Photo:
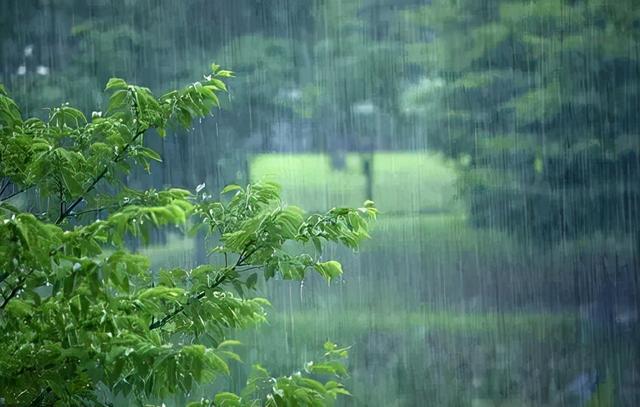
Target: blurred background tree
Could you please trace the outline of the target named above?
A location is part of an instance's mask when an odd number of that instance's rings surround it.
[[[639,163],[639,82],[638,5],[632,1],[455,1],[437,1],[406,16],[407,23],[432,33],[434,40],[430,42],[413,41],[409,60],[424,67],[426,75],[419,86],[406,92],[406,110],[423,120],[436,144],[450,155],[459,159],[465,168],[465,191],[474,224],[506,229],[536,240],[571,238],[596,232],[631,234],[640,214]]]

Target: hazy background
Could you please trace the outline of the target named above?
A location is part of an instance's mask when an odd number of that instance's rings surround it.
[[[259,292],[272,300],[271,324],[243,334],[246,367],[256,360],[280,374],[290,373],[318,355],[326,338],[352,347],[348,386],[354,395],[342,404],[369,406],[640,406],[640,117],[640,3],[634,0],[115,0],[2,0],[0,7],[0,80],[30,115],[45,115],[43,108],[69,102],[88,114],[101,109],[104,83],[113,75],[161,91],[199,79],[212,61],[236,72],[222,110],[184,134],[150,141],[165,157],[151,178],[139,173],[128,180],[138,187],[180,186],[192,190],[203,181],[213,193],[226,184],[271,178],[283,184],[285,200],[313,211],[340,205],[357,205],[371,197],[382,211],[371,240],[357,253],[334,249],[327,253],[343,261],[345,277],[329,286],[313,276],[303,283],[273,282]],[[203,242],[176,235],[160,235],[153,246],[140,249],[151,255],[155,268],[205,261]],[[241,366],[225,384],[240,388],[246,369]]]

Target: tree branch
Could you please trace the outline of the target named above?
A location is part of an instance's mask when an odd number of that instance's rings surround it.
[[[161,319],[150,324],[149,330],[152,330],[160,328],[168,323],[173,318],[184,310],[185,306],[183,305],[178,307],[173,311]],[[226,272],[207,289],[210,290],[214,289],[223,283],[226,279]],[[206,296],[206,291],[204,291],[188,300],[187,305],[193,301],[198,301]]]
[[[64,212],[59,216],[55,223],[58,225],[65,219],[66,219],[77,205],[83,200],[86,195],[94,189],[98,182],[104,178],[108,172],[111,165],[106,165],[100,174],[94,178],[92,182],[82,195],[77,198],[72,204],[68,206]],[[142,129],[137,131],[135,135],[124,147],[121,152],[117,153],[112,163],[114,164],[120,161],[125,156],[129,149],[138,138],[142,136],[147,129]]]
[[[4,201],[5,201],[10,199],[20,194],[29,190],[35,186],[36,185],[31,185],[15,192],[14,192],[1,200]]]
[[[88,214],[100,212],[106,210],[120,209],[127,205],[118,206],[120,205],[113,205],[111,206],[105,206],[96,208],[88,209],[83,211],[75,212],[68,214],[67,217],[77,217]]]
[[[60,182],[58,182],[59,194],[59,201],[60,207],[59,216],[62,216],[63,212],[64,214],[66,202],[64,200],[64,190]]]
[[[4,293],[2,296],[3,296],[3,302],[0,306],[0,310],[3,310],[11,300],[12,299],[17,295],[22,287],[26,281],[28,276],[33,272],[33,268],[30,272],[25,275],[22,279],[18,280],[17,284],[14,287],[9,293],[7,297],[4,297]]]
[[[149,331],[163,327],[172,319],[186,309],[184,305],[178,307],[158,321],[152,322],[149,327]],[[245,264],[242,263],[258,250],[258,245],[249,251],[243,250],[234,266],[230,269],[233,270]],[[228,273],[224,273],[210,286],[206,290],[213,290],[222,284],[227,278]],[[186,304],[188,304],[194,301],[198,301],[206,296],[206,291],[204,291],[189,299]]]
[[[11,182],[8,178],[7,181],[5,185],[3,185],[3,186],[0,190],[0,198],[5,191],[6,189],[10,184]]]
[[[263,268],[265,266],[259,265],[255,265],[257,266],[252,266],[238,271],[240,272],[244,272],[257,269]]]
[[[235,268],[239,266],[258,250],[258,245],[248,252],[247,253],[246,249],[242,252],[238,260],[234,266],[234,268]]]
[[[46,397],[51,393],[52,389],[50,387],[46,387],[48,388],[42,390],[41,393],[28,405],[34,407],[38,406],[42,406],[42,404]]]

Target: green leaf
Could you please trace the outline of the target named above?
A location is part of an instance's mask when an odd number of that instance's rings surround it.
[[[313,266],[319,274],[329,282],[334,278],[341,276],[343,273],[342,267],[340,263],[336,261],[329,261],[322,263],[317,263]]]
[[[106,85],[105,90],[115,90],[126,89],[128,85],[127,84],[123,79],[117,78],[110,78]]]
[[[220,70],[217,72],[217,76],[222,77],[226,77],[226,78],[235,76],[234,75],[233,72],[228,70]]]
[[[214,400],[215,406],[226,407],[232,407],[241,406],[241,398],[235,394],[228,392],[223,392],[216,394]]]
[[[158,287],[148,288],[142,291],[137,297],[142,300],[149,299],[157,299],[176,300],[182,297],[184,293],[184,290],[180,288],[173,288],[160,286],[162,287]]]
[[[221,194],[225,194],[229,192],[240,190],[242,189],[239,185],[233,184],[229,184],[222,189]]]
[[[159,153],[149,148],[145,147],[138,147],[137,151],[143,156],[150,159],[155,161],[162,162],[162,159]]]
[[[256,288],[255,287],[257,283],[258,277],[257,273],[253,273],[247,278],[246,282],[246,286],[250,289]]]
[[[61,169],[61,175],[66,188],[72,196],[77,196],[81,195],[84,191],[82,186],[75,177],[79,176],[70,169],[66,167]]]
[[[129,92],[126,90],[116,90],[112,95],[109,100],[108,108],[107,111],[108,113],[120,110],[125,106],[125,102],[129,96]]]
[[[226,347],[238,346],[241,345],[241,342],[237,340],[225,340],[221,342],[220,342],[217,347],[219,349]]]

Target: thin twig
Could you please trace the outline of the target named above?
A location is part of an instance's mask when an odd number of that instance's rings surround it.
[[[239,258],[234,267],[234,268],[239,266],[258,250],[259,248],[257,245],[255,248],[248,252],[246,252],[246,249],[242,252]]]
[[[184,310],[186,306],[181,305],[161,319],[150,324],[149,330],[153,330],[161,327],[165,325],[173,318]],[[223,274],[220,278],[209,287],[208,286],[208,291],[216,288],[223,283],[226,278],[226,274]],[[206,295],[206,291],[203,291],[189,300],[188,303],[190,303],[193,301],[198,301]]]
[[[32,269],[21,279],[18,282],[11,291],[7,297],[4,297],[4,293],[2,296],[3,296],[3,302],[0,306],[0,310],[4,309],[10,301],[12,299],[20,292],[20,290],[25,283],[28,277],[33,271],[33,269]]]
[[[50,387],[46,387],[48,388],[42,390],[41,392],[29,405],[34,407],[39,406],[37,407],[42,406],[42,404],[45,399],[50,392],[51,394],[52,389]]]
[[[36,185],[31,185],[13,193],[2,199],[2,201],[5,201],[10,199],[20,194],[29,190],[35,186]]]
[[[6,184],[1,188],[3,189],[0,189],[0,198],[4,192],[5,192],[6,188],[10,185],[11,181],[7,179],[7,180]]]
[[[168,323],[172,319],[185,310],[185,306],[181,305],[165,316],[161,319],[150,324],[149,330],[159,329]],[[243,262],[258,250],[258,245],[255,248],[249,251],[243,250],[235,265],[229,271],[235,270],[239,267],[243,266]],[[213,290],[222,284],[228,278],[228,273],[223,273],[211,286],[207,287],[207,291]],[[198,301],[206,296],[206,291],[202,291],[197,295],[188,300],[187,304],[188,304],[194,301]],[[240,270],[242,271],[246,271],[250,269]]]
[[[67,217],[78,217],[87,214],[99,212],[109,209],[113,209],[118,208],[118,206],[114,206],[108,207],[110,206],[104,206],[106,207],[102,207],[85,210],[68,214]]]
[[[86,195],[94,189],[98,182],[104,178],[108,172],[111,165],[106,165],[100,174],[94,178],[92,182],[82,195],[77,198],[72,204],[68,206],[64,212],[59,216],[55,223],[60,224],[64,219],[68,217],[74,208],[83,200]],[[136,140],[141,136],[142,136],[147,129],[138,130],[138,131],[131,141],[127,143],[121,151],[115,157],[112,164],[118,163],[125,155]]]
[[[59,194],[59,198],[60,204],[59,202],[60,207],[59,216],[62,216],[63,212],[64,214],[66,202],[64,200],[64,191],[62,186],[60,182],[58,182]]]
[[[243,272],[244,272],[257,269],[263,268],[263,266],[261,265],[255,265],[257,266],[252,266],[238,271]]]

